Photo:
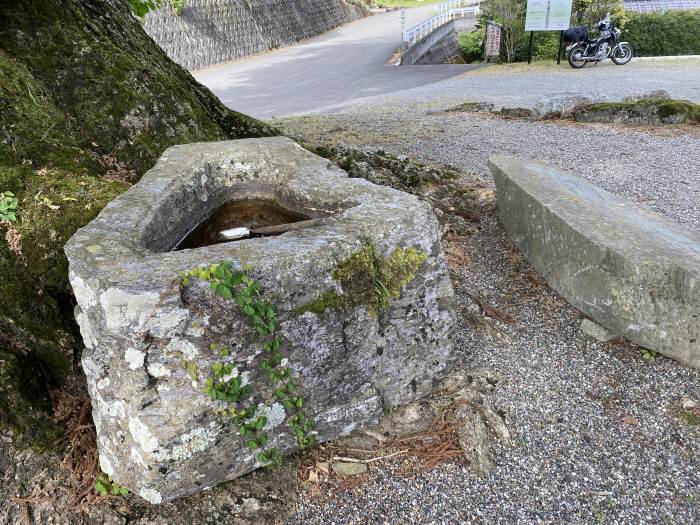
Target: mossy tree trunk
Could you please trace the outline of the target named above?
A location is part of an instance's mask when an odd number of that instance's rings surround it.
[[[15,385],[29,383],[4,376],[11,372],[40,378],[39,385],[60,381],[74,371],[82,345],[72,314],[73,302],[67,278],[67,264],[61,248],[74,231],[94,218],[103,206],[149,169],[168,146],[183,143],[269,135],[275,131],[250,117],[231,111],[185,70],[171,61],[143,30],[138,20],[132,15],[125,0],[5,0],[0,7],[0,192],[11,191],[20,198],[16,222],[0,224],[0,393],[0,423],[28,429],[28,421],[20,421],[23,406],[40,405],[41,392],[18,392]]]

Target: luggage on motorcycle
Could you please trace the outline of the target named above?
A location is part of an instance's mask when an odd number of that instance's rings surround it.
[[[572,43],[581,42],[587,40],[589,36],[588,30],[586,26],[575,26],[563,31],[563,41],[568,44]]]

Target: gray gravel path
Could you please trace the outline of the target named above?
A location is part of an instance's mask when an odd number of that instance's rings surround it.
[[[551,523],[556,524],[695,524],[700,522],[700,427],[687,425],[678,415],[683,398],[700,399],[700,374],[665,358],[650,362],[642,358],[639,350],[629,345],[596,342],[579,332],[581,315],[546,287],[533,282],[531,272],[525,263],[512,255],[513,249],[494,215],[484,217],[481,231],[466,242],[471,261],[453,277],[462,315],[471,304],[468,295],[479,295],[487,303],[510,313],[517,321],[512,325],[487,320],[474,325],[461,316],[456,342],[462,366],[472,369],[486,369],[501,378],[492,394],[496,408],[504,413],[513,440],[496,446],[496,467],[487,478],[479,478],[459,463],[446,464],[412,478],[401,474],[400,461],[371,466],[370,480],[321,502],[306,493],[289,523],[320,524],[453,524],[458,523],[515,524]]]
[[[654,131],[602,125],[566,124],[550,122],[502,119],[498,117],[463,113],[429,114],[425,108],[407,109],[400,105],[338,114],[273,121],[293,136],[301,136],[317,143],[329,140],[341,140],[352,144],[382,147],[391,152],[408,155],[432,163],[453,165],[491,180],[487,165],[489,156],[501,154],[537,159],[568,170],[612,192],[630,199],[686,225],[691,229],[700,230],[700,132],[689,128],[679,131],[658,130]]]
[[[541,282],[514,250],[494,214],[486,214],[479,232],[463,242],[471,260],[452,275],[461,315],[456,340],[462,368],[483,369],[501,378],[493,392],[493,403],[505,416],[512,442],[496,444],[496,470],[480,479],[459,463],[446,464],[416,476],[406,477],[400,460],[371,465],[369,480],[321,501],[304,491],[297,511],[287,523],[322,524],[441,524],[464,523],[507,524],[695,524],[700,523],[700,426],[682,418],[683,400],[700,401],[700,372],[661,357],[648,362],[637,347],[624,343],[600,343],[584,335],[579,328],[583,316]],[[518,155],[547,161],[670,217],[695,230],[700,230],[700,134],[696,128],[636,129],[612,126],[514,120],[475,114],[434,112],[466,100],[483,100],[492,93],[447,100],[438,93],[455,80],[420,88],[412,104],[402,94],[364,100],[336,113],[275,121],[288,133],[316,143],[342,143],[390,151],[438,164],[450,164],[491,180],[485,161],[493,154]],[[487,319],[474,324],[472,296],[515,317],[513,325]],[[674,96],[694,97],[697,85],[679,87]],[[637,87],[625,94],[641,93]]]

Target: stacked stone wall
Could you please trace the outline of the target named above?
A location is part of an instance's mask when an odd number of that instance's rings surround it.
[[[342,0],[190,0],[178,16],[166,1],[164,7],[145,16],[144,29],[165,51],[176,62],[188,69],[194,70],[294,43],[317,35],[362,17],[362,13],[357,7]]]

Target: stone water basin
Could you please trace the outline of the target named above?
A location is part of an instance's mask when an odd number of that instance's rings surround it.
[[[188,288],[181,285],[181,274],[198,267],[229,260],[236,269],[246,265],[278,312],[283,356],[315,426],[312,432],[317,443],[375,424],[385,411],[430,394],[438,380],[449,372],[455,359],[451,342],[453,293],[441,247],[438,223],[429,204],[403,192],[354,178],[285,137],[172,146],[140,181],[106,207],[95,220],[77,232],[64,247],[70,264],[70,279],[77,302],[76,315],[86,347],[81,359],[92,399],[101,469],[119,483],[154,504],[197,492],[251,471],[263,465],[223,413],[222,401],[213,401],[202,388],[218,357],[210,347],[213,340],[232,349],[226,360],[251,389],[250,400],[267,418],[268,447],[275,447],[285,456],[298,448],[284,407],[276,401],[265,372],[259,367],[263,355],[260,338],[234,301],[227,301],[212,293],[207,283],[195,280]],[[272,236],[174,249],[191,232],[233,202],[262,200],[302,218],[319,219],[310,227]],[[376,301],[379,288],[391,294],[387,302]]]

